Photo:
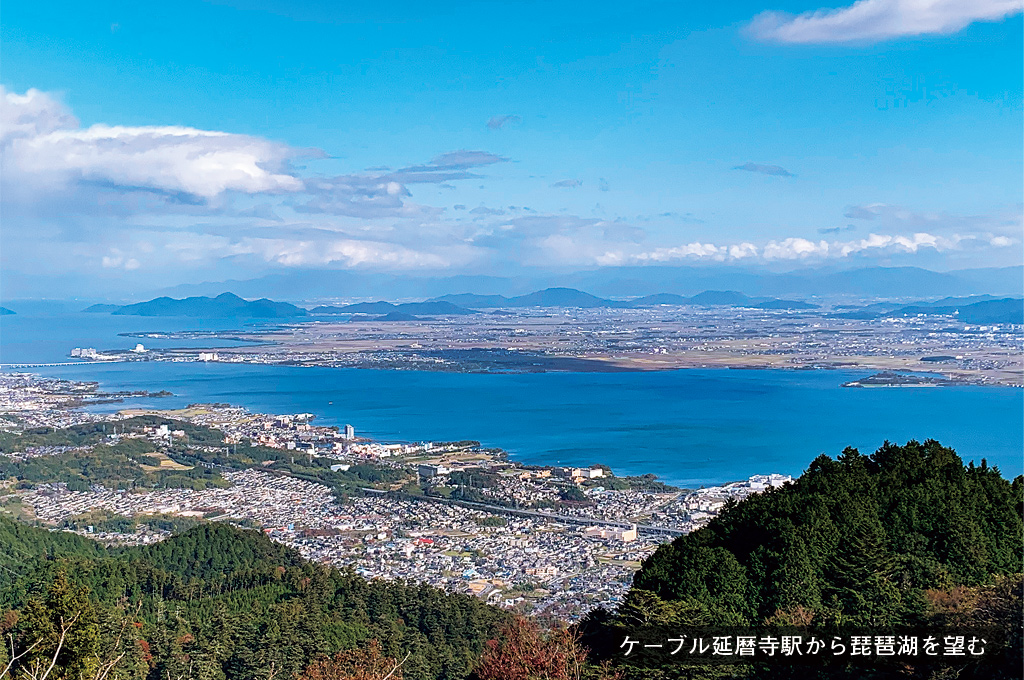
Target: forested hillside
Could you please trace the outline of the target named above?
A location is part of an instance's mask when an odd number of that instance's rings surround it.
[[[107,677],[129,679],[292,679],[318,658],[343,650],[364,649],[372,642],[382,657],[404,660],[401,669],[404,679],[464,679],[506,615],[468,596],[447,594],[429,586],[364,580],[354,574],[304,561],[292,550],[270,541],[263,534],[222,525],[204,525],[150,547],[106,551],[87,539],[20,525],[0,516],[0,544],[17,548],[19,558],[5,563],[0,600],[2,634],[14,634],[16,655],[27,651],[15,667],[16,677],[30,677],[31,664],[52,657],[63,622],[75,621],[50,679],[95,678],[105,663],[118,658]],[[7,664],[10,651],[0,652],[0,670]],[[28,649],[40,637],[45,644]]]
[[[158,544],[109,550],[77,535],[31,527],[0,517],[0,634],[14,642],[13,680],[612,680],[650,680],[732,678],[996,679],[1021,677],[1024,479],[1009,482],[987,465],[965,466],[953,451],[929,441],[884,446],[869,457],[849,448],[836,460],[820,456],[797,481],[732,505],[706,527],[663,546],[643,564],[625,601],[615,612],[597,610],[574,629],[542,627],[467,597],[420,585],[366,580],[353,573],[309,562],[261,533],[219,524],[202,524]],[[940,662],[921,657],[892,659],[876,665],[860,659],[811,657],[710,663],[657,652],[624,655],[622,642],[653,632],[662,635],[802,635],[865,634],[978,635],[987,639],[986,655]],[[0,653],[0,671],[12,660],[9,646]]]
[[[635,576],[632,591],[614,616],[596,613],[588,624],[592,643],[599,647],[642,625],[763,627],[793,626],[807,630],[888,631],[956,622],[966,625],[984,625],[995,622],[972,617],[978,603],[998,590],[1002,603],[991,604],[988,616],[1008,616],[996,625],[1006,628],[1018,660],[1021,644],[1019,611],[1024,527],[1022,520],[1022,478],[1009,482],[986,464],[965,466],[956,453],[934,441],[897,446],[888,443],[869,456],[848,448],[835,460],[821,455],[797,481],[730,506],[708,526],[660,547]],[[694,677],[669,664],[658,669],[647,668],[635,677]],[[991,667],[971,677],[988,677]]]

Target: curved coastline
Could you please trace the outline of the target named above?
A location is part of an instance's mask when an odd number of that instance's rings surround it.
[[[313,412],[324,425],[352,425],[375,440],[404,441],[473,439],[507,451],[512,460],[530,464],[579,465],[603,462],[622,475],[653,473],[668,483],[689,487],[717,484],[768,471],[797,475],[819,453],[837,454],[848,444],[870,451],[885,441],[934,438],[951,443],[966,460],[986,458],[1012,476],[1020,472],[1019,452],[1024,444],[1024,393],[1015,388],[956,386],[940,390],[841,389],[842,382],[865,377],[854,372],[699,369],[647,372],[593,373],[483,374],[212,364],[151,363],[48,367],[38,372],[56,377],[99,381],[104,391],[168,389],[177,396],[106,407],[113,411],[133,404],[163,410],[197,402],[233,403],[261,413]]]

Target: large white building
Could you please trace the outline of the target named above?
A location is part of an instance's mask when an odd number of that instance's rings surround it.
[[[632,524],[628,529],[619,527],[597,526],[588,527],[584,529],[584,535],[589,538],[611,539],[626,542],[636,541],[638,534],[637,524]]]

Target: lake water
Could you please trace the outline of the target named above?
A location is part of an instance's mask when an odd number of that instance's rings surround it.
[[[982,387],[841,389],[840,383],[864,376],[865,372],[707,369],[640,373],[560,373],[499,375],[153,362],[132,364],[90,364],[32,369],[40,374],[100,382],[105,389],[168,389],[175,397],[132,401],[130,405],[172,408],[195,402],[227,402],[270,413],[315,412],[321,425],[353,424],[360,435],[403,441],[473,439],[508,450],[514,459],[528,463],[583,465],[600,461],[620,474],[654,473],[666,481],[685,486],[714,484],[764,473],[800,474],[814,457],[822,453],[835,456],[848,444],[869,453],[885,441],[933,438],[956,449],[965,460],[985,458],[1011,477],[1024,469],[1024,389]],[[231,328],[231,324],[191,320],[146,319],[94,315],[86,331],[76,330],[74,318],[24,319],[3,316],[0,337],[2,361],[61,361],[71,346],[130,347],[137,339],[116,338],[116,332],[194,328]]]

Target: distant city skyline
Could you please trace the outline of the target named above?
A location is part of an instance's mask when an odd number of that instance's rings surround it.
[[[1019,0],[865,0],[827,9],[818,1],[609,4],[546,3],[347,6],[343,3],[225,0],[154,5],[8,2],[2,26],[0,297],[99,295],[329,269],[406,276],[521,276],[652,265],[716,265],[763,271],[910,265],[941,271],[1022,264],[1023,199],[1022,4]]]

